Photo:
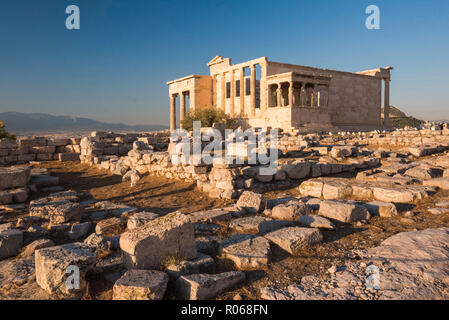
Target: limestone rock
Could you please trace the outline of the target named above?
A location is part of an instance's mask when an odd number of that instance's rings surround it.
[[[321,202],[319,212],[318,214],[325,217],[337,220],[342,222],[349,223],[362,220],[367,220],[371,217],[368,211],[364,206],[351,202],[341,201],[332,201],[328,200]]]
[[[116,217],[115,217],[107,219],[103,220],[102,220],[98,222],[95,228],[95,232],[98,234],[103,235],[115,235],[121,233],[123,226],[121,219]]]
[[[159,215],[155,213],[149,212],[139,212],[134,214],[128,219],[127,224],[127,229],[130,230],[140,227],[144,225],[148,222],[153,220],[159,217]]]
[[[268,286],[260,289],[260,296],[262,300],[271,300],[275,301],[280,300],[291,300],[291,298],[289,295],[289,293],[276,287],[272,286]]]
[[[124,258],[124,263],[128,268],[145,269],[155,269],[160,267],[167,258],[174,257],[184,259],[191,259],[196,258],[197,254],[194,235],[194,229],[188,217],[178,212],[174,212],[160,218],[151,221],[143,226],[127,232],[123,233],[120,239],[120,247],[122,250]]]
[[[11,204],[13,201],[13,197],[11,193],[6,191],[1,191],[0,189],[0,204]]]
[[[271,212],[271,217],[275,219],[284,220],[297,220],[300,216],[312,213],[314,208],[304,203],[300,202],[296,200],[292,200],[284,204],[281,204],[274,207]]]
[[[390,217],[397,216],[398,214],[396,207],[393,203],[376,201],[372,201],[372,202],[365,203],[364,205],[368,210],[371,215],[371,216]]]
[[[196,273],[202,273],[210,271],[214,264],[214,259],[207,255],[198,252],[198,257],[192,260],[187,260],[177,264],[167,266],[165,271],[170,277],[175,279],[181,276]]]
[[[344,199],[352,195],[352,190],[351,186],[346,183],[342,181],[326,181],[324,184],[322,194],[323,194],[323,198],[327,200],[333,200]]]
[[[257,268],[269,264],[271,257],[271,251],[269,243],[264,237],[256,237],[246,234],[239,234],[224,240],[220,243],[220,252],[222,257],[233,261],[237,268],[242,269],[248,269]]]
[[[306,247],[311,246],[322,241],[323,237],[321,233],[318,229],[311,228],[292,227],[288,228],[284,228],[267,234],[264,237],[292,255],[297,255],[302,248]]]
[[[82,206],[78,203],[74,203],[67,200],[62,200],[64,201],[46,202],[42,203],[38,202],[30,203],[30,216],[34,216],[49,220],[54,224],[61,224],[70,221],[78,221],[81,219],[83,212]]]
[[[84,241],[84,244],[90,248],[92,250],[96,252],[105,252],[111,250],[113,246],[112,241],[110,238],[105,237],[102,235],[98,235],[95,233],[93,233],[87,237]]]
[[[89,222],[85,222],[83,223],[76,223],[71,226],[70,231],[69,230],[66,234],[69,238],[74,240],[77,239],[84,237],[88,232],[92,224]]]
[[[318,215],[304,215],[299,218],[298,222],[303,225],[309,227],[314,228],[318,228],[334,230],[336,229],[335,225],[327,219]]]
[[[249,191],[244,191],[238,200],[235,206],[246,211],[249,213],[256,214],[259,212],[263,211],[266,205],[266,201],[265,197],[261,194],[256,193]]]
[[[322,181],[316,180],[309,180],[302,182],[299,187],[299,189],[302,195],[305,196],[317,197],[318,198],[322,197],[323,190],[324,184]]]
[[[294,161],[292,162],[287,164],[282,167],[282,170],[286,172],[287,176],[291,179],[302,179],[308,177],[310,173],[311,169],[311,163],[307,162],[298,161]]]
[[[55,245],[53,241],[48,239],[38,239],[40,240],[36,240],[29,244],[25,247],[24,248],[21,255],[23,257],[29,257],[33,255],[36,250],[43,248],[51,247]]]
[[[379,201],[387,202],[402,203],[413,203],[416,199],[413,192],[407,189],[398,188],[378,187],[374,187],[373,192],[374,198]]]
[[[113,300],[162,300],[167,287],[169,278],[164,272],[152,270],[143,270],[133,269],[128,271],[114,284],[113,291]]]
[[[0,260],[16,255],[22,246],[23,240],[23,235],[22,231],[14,229],[8,229],[0,232]]]
[[[258,216],[252,216],[250,217],[245,217],[237,219],[233,221],[229,224],[229,227],[241,233],[264,233],[272,231],[283,227],[292,225],[292,221],[279,221],[264,217]]]
[[[434,215],[439,215],[449,213],[449,208],[431,208],[427,210],[429,211],[428,212]]]
[[[449,190],[449,178],[438,178],[434,179],[423,181],[423,186],[437,187],[444,190]]]
[[[18,187],[25,187],[28,183],[30,179],[30,173],[31,171],[29,167],[0,167],[0,190],[11,189]]]
[[[214,223],[220,221],[227,221],[231,219],[235,210],[232,209],[234,208],[221,208],[219,209],[215,209],[196,212],[190,214],[189,217],[190,219],[193,223],[198,222]]]
[[[197,274],[185,276],[181,276],[176,282],[176,289],[179,297],[183,299],[194,300],[201,300],[212,299],[232,287],[241,282],[245,279],[245,273],[240,271],[232,271],[212,275],[206,274]]]
[[[76,295],[83,292],[87,286],[85,275],[93,266],[97,257],[94,253],[81,243],[73,243],[41,249],[35,251],[36,279],[37,283],[45,290],[49,293],[53,294]],[[68,267],[74,268],[75,267],[79,269],[79,288],[69,286],[66,284],[74,284],[69,281],[68,276],[76,273]]]

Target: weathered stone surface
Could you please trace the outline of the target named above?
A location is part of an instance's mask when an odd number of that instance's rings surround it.
[[[333,146],[330,152],[330,156],[335,159],[339,159],[348,157],[352,155],[354,151],[355,148],[351,146]]]
[[[16,255],[22,246],[23,240],[23,235],[22,231],[14,229],[8,229],[0,232],[0,260]]]
[[[419,166],[411,168],[404,172],[404,174],[418,179],[425,180],[432,179],[437,177],[441,177],[443,173],[443,171],[435,168],[428,168]]]
[[[140,227],[144,225],[148,222],[160,217],[158,214],[150,212],[139,212],[134,214],[128,219],[127,224],[127,229],[130,230]]]
[[[34,216],[49,220],[54,224],[61,224],[70,221],[78,221],[81,219],[83,212],[83,208],[79,203],[75,203],[67,200],[62,201],[48,202],[39,203],[41,202],[31,202],[29,210],[30,216]]]
[[[84,244],[91,248],[91,250],[95,251],[96,252],[103,252],[111,250],[113,246],[112,239],[104,236],[102,235],[98,235],[95,233],[93,233],[87,237],[84,241]]]
[[[263,211],[266,205],[266,201],[265,197],[261,194],[256,193],[249,191],[244,191],[238,200],[236,204],[236,207],[246,211],[249,213],[255,214],[259,212]]]
[[[372,201],[372,202],[365,203],[364,205],[368,210],[371,215],[371,216],[390,217],[397,216],[398,214],[396,207],[393,203],[376,201]]]
[[[216,236],[203,236],[196,238],[196,245],[198,252],[200,252],[209,255],[215,256],[218,254],[219,250],[219,244],[221,240]]]
[[[264,233],[279,229],[283,227],[292,225],[292,221],[282,221],[274,220],[269,218],[258,216],[252,216],[250,217],[245,217],[233,220],[229,225],[229,227],[241,233]]]
[[[266,300],[275,300],[273,301],[282,300],[291,300],[289,293],[276,287],[272,286],[268,286],[260,289],[260,295],[261,299]]]
[[[367,201],[372,200],[374,196],[373,195],[372,186],[369,184],[362,181],[357,181],[357,183],[352,183],[351,187],[352,189],[352,198],[356,200]]]
[[[86,222],[82,223],[76,223],[72,225],[70,229],[66,234],[69,238],[74,240],[77,239],[84,237],[88,232],[92,224],[89,222]]]
[[[313,208],[305,203],[300,202],[296,200],[292,200],[284,204],[281,204],[274,207],[271,212],[271,217],[275,219],[284,220],[295,220],[302,215],[309,214],[313,212]]]
[[[87,246],[80,243],[73,243],[41,249],[35,251],[36,279],[37,283],[45,290],[49,293],[69,295],[76,295],[83,292],[86,288],[87,284],[85,278],[86,272],[92,268],[97,257]],[[68,276],[74,272],[67,268],[71,266],[75,266],[79,269],[80,283],[79,289],[72,288],[66,284],[71,282],[67,280]]]
[[[13,198],[12,194],[7,191],[0,191],[0,204],[11,204],[13,202]]]
[[[214,259],[206,254],[198,253],[198,257],[192,260],[187,260],[177,264],[167,266],[165,271],[170,277],[175,279],[181,276],[196,273],[205,273],[209,271],[213,267],[214,263]]]
[[[291,179],[301,179],[305,178],[310,175],[311,167],[311,163],[307,162],[297,161],[293,161],[293,162],[286,164],[282,167],[282,170],[286,172],[287,176]]]
[[[351,202],[343,201],[332,201],[328,200],[321,202],[319,212],[318,214],[325,217],[337,220],[342,222],[349,223],[362,220],[367,220],[371,217],[368,211],[364,206]]]
[[[449,213],[449,208],[432,208],[428,209],[428,212],[434,215],[438,215],[445,214]]]
[[[113,300],[161,300],[165,293],[169,279],[166,273],[160,271],[150,270],[144,270],[130,269],[114,284],[113,291]]]
[[[178,212],[174,212],[160,218],[151,221],[143,226],[127,232],[123,233],[120,239],[120,247],[122,250],[124,258],[124,263],[128,268],[145,269],[155,269],[160,267],[167,258],[174,257],[185,259],[191,259],[196,258],[197,254],[195,242],[193,226],[187,216]]]
[[[181,299],[196,300],[201,300],[212,299],[239,283],[245,279],[245,273],[240,271],[232,271],[213,275],[205,274],[197,274],[185,276],[181,276],[176,282],[176,287],[178,295]]]
[[[303,225],[309,227],[314,228],[318,228],[334,230],[336,229],[335,225],[327,219],[318,215],[304,215],[299,218],[298,222]]]
[[[352,195],[352,190],[351,186],[346,183],[342,181],[326,181],[324,184],[322,194],[323,194],[323,198],[327,200],[331,200],[344,199]]]
[[[423,181],[423,186],[437,187],[444,190],[449,190],[449,178],[438,178],[434,179]]]
[[[266,265],[270,262],[271,255],[271,251],[269,243],[264,237],[256,237],[246,234],[239,234],[224,240],[220,243],[220,252],[222,257],[233,261],[237,268],[242,269],[248,269],[257,268]]]
[[[24,188],[20,188],[18,189],[11,190],[9,193],[12,195],[14,203],[22,203],[27,201],[28,197],[28,193],[26,189]]]
[[[28,183],[30,179],[30,173],[31,171],[29,167],[0,167],[0,190],[10,189],[18,187],[25,187]]]
[[[103,235],[115,235],[121,233],[124,227],[123,226],[121,219],[116,217],[115,217],[107,219],[103,220],[102,220],[98,222],[95,228],[95,232],[98,234]]]
[[[322,195],[324,184],[322,181],[316,180],[309,180],[302,182],[299,187],[299,189],[302,195],[305,196],[317,197],[318,198],[322,197]]]
[[[24,258],[26,259],[10,260],[4,261],[0,261],[0,288],[5,289],[8,287],[19,287],[23,285],[28,282],[31,282],[35,276],[35,269],[34,258]],[[36,297],[31,296],[30,298],[36,299]],[[6,298],[2,294],[2,299]]]
[[[220,221],[227,221],[231,219],[232,217],[232,213],[236,211],[232,208],[222,208],[218,209],[215,209],[191,213],[189,216],[190,220],[194,223],[197,222],[201,222],[214,223]]]
[[[195,223],[194,225],[194,229],[195,235],[210,235],[214,234],[223,229],[223,228],[221,225],[209,223]]]
[[[361,259],[356,263],[347,260],[344,265],[334,269],[329,278],[324,278],[316,276],[306,276],[301,279],[301,284],[289,286],[286,297],[292,299],[307,300],[330,299],[328,300],[344,299],[348,300],[361,299],[404,300],[424,300],[449,299],[449,294],[446,289],[449,281],[449,228],[441,228],[399,233],[382,242],[380,246],[366,250],[360,252]],[[378,287],[375,295],[364,290],[367,279],[367,273],[374,274],[375,270],[379,270],[379,278]]]
[[[374,187],[373,192],[374,198],[379,201],[387,202],[400,203],[413,203],[416,199],[412,191],[405,189],[398,188],[378,187]]]
[[[29,257],[33,255],[36,250],[49,247],[55,246],[54,242],[52,240],[48,239],[38,239],[40,240],[36,240],[29,244],[25,247],[24,248],[21,255],[23,257]]]
[[[306,247],[311,246],[322,241],[323,237],[321,233],[318,229],[312,228],[292,227],[285,228],[266,234],[264,237],[278,246],[292,255],[297,255],[302,248]]]

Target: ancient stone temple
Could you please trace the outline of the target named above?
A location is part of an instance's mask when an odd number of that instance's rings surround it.
[[[179,120],[183,121],[187,109],[204,108],[215,106],[253,127],[291,129],[305,132],[345,130],[371,130],[389,126],[389,88],[391,67],[381,68],[353,73],[269,61],[264,57],[233,65],[230,58],[217,56],[206,65],[210,68],[210,75],[192,75],[168,82],[170,102],[170,130],[177,128],[177,105],[179,105]],[[382,123],[381,119],[382,93],[383,89],[385,115]]]

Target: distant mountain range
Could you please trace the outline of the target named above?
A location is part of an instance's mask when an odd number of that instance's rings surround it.
[[[56,131],[60,132],[67,131],[93,131],[97,130],[110,131],[154,131],[167,129],[167,126],[159,125],[138,125],[132,126],[121,123],[106,123],[87,118],[74,117],[70,116],[55,116],[43,113],[31,113],[9,112],[0,112],[0,120],[5,123],[7,131],[11,133],[42,132],[52,132]]]

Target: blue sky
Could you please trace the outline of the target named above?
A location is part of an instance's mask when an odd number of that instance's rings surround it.
[[[348,71],[357,71],[390,65],[396,67],[392,74],[391,103],[409,114],[426,119],[449,119],[449,1],[378,0],[266,1],[224,1],[204,0],[178,1],[72,0],[0,0],[0,111],[43,112],[58,115],[84,116],[107,122],[124,122],[130,124],[168,124],[168,93],[166,81],[192,74],[208,74],[206,63],[216,55],[230,57],[236,63],[263,56],[271,60]],[[365,25],[365,8],[371,4],[379,6],[381,15],[381,30],[366,30]],[[71,4],[79,5],[81,13],[81,30],[67,30],[65,8]]]

